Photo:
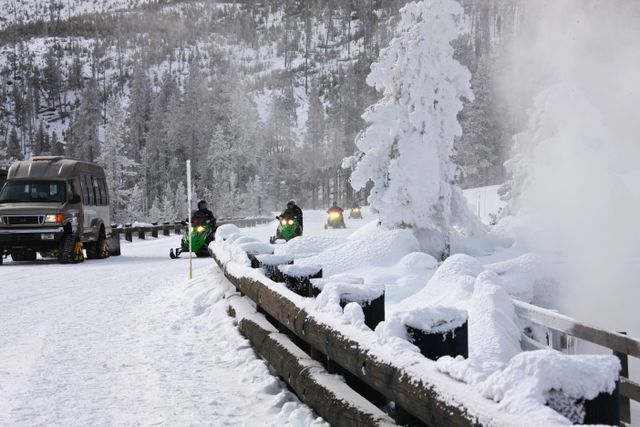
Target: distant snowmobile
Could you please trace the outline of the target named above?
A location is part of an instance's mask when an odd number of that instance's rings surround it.
[[[343,215],[343,209],[339,207],[335,201],[330,209],[329,207],[327,213],[328,215],[327,224],[325,224],[325,229],[328,229],[328,227],[337,228],[346,228]]]
[[[275,217],[279,221],[275,236],[270,237],[270,243],[272,244],[281,239],[288,241],[298,236],[302,236],[302,229],[297,219],[294,217],[286,215]]]
[[[363,217],[361,212],[361,208],[358,206],[353,206],[350,211],[349,219],[362,219]]]

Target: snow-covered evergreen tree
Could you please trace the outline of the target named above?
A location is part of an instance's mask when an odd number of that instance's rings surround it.
[[[20,144],[20,140],[16,128],[12,128],[9,137],[7,144],[7,156],[10,162],[24,159]]]
[[[378,211],[383,225],[387,227],[406,227],[414,229],[426,250],[439,255],[448,253],[448,236],[453,225],[469,234],[481,233],[483,227],[469,212],[460,190],[454,183],[454,166],[450,160],[454,139],[461,134],[461,128],[456,116],[462,108],[462,98],[473,99],[470,85],[471,73],[454,58],[451,43],[459,34],[457,20],[464,10],[455,0],[433,0],[409,3],[401,9],[401,17],[396,36],[372,66],[367,82],[383,94],[383,98],[362,116],[370,125],[358,136],[357,145],[363,154],[352,175],[353,188],[363,188],[370,179],[375,183],[368,201]]]
[[[100,152],[99,132],[98,129],[101,122],[101,112],[100,95],[95,80],[91,80],[83,91],[80,100],[80,106],[70,128],[70,135],[67,155],[80,160],[95,162],[98,157]]]
[[[111,209],[114,216],[114,221],[126,221],[139,218],[129,218],[123,215],[125,208],[131,204],[130,180],[136,175],[137,163],[126,155],[125,142],[126,131],[124,110],[115,96],[108,100],[106,108],[107,123],[104,132],[104,138],[101,143],[100,152],[97,162],[105,168],[106,179],[109,188]]]

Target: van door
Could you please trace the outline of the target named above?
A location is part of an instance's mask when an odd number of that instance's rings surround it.
[[[83,240],[88,241],[94,241],[97,234],[92,225],[97,215],[95,193],[91,176],[87,175],[81,175],[80,177],[82,190],[83,202],[83,231],[82,229]]]

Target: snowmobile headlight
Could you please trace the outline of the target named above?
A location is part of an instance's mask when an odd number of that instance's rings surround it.
[[[333,212],[329,214],[330,219],[335,219],[339,218],[339,214],[337,212]]]
[[[288,224],[291,225],[293,225],[294,221],[292,220],[288,220]]]
[[[196,229],[197,232],[200,233],[204,232],[205,230],[206,229],[202,226],[198,226]]]
[[[287,221],[286,220],[282,220],[281,223],[283,226],[287,224]]]
[[[360,209],[358,208],[354,208],[354,212],[360,212]]]
[[[63,214],[48,214],[50,215],[46,215],[44,221],[46,223],[62,223],[63,218],[62,215]]]

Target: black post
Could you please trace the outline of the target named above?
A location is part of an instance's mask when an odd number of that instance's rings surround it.
[[[131,224],[125,224],[125,240],[132,242],[133,238],[132,235],[132,231]]]
[[[163,235],[165,236],[169,236],[170,234],[170,225],[168,222],[164,222],[162,227],[163,231]]]
[[[436,333],[428,332],[408,326],[406,326],[407,331],[413,343],[419,348],[422,355],[432,360],[436,360],[441,357],[447,355],[453,357],[460,355],[468,359],[468,321],[465,321],[463,325],[456,328],[451,331],[447,331],[443,333]]]
[[[619,398],[619,416],[620,420],[626,423],[630,423],[631,419],[630,398],[620,395]],[[621,365],[620,378],[629,378],[628,355],[624,353],[614,352],[614,354],[620,361]],[[627,335],[627,332],[618,332],[623,335]]]
[[[153,239],[154,238],[158,238],[158,224],[159,223],[155,222],[153,223],[152,224],[152,228],[151,230]]]

